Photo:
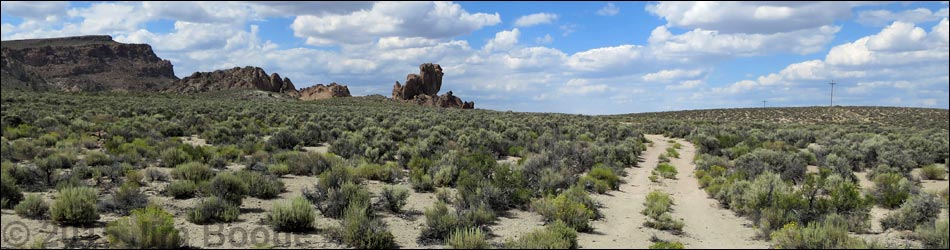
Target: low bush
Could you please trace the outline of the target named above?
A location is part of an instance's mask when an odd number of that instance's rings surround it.
[[[15,162],[22,161],[31,160],[39,154],[41,153],[42,149],[38,147],[33,143],[27,139],[18,139],[13,141],[10,147],[12,148],[11,157]]]
[[[678,173],[677,169],[672,165],[667,163],[662,163],[657,166],[653,172],[653,174],[657,175],[666,179],[676,179],[676,176]]]
[[[658,241],[659,242],[655,242],[648,248],[651,249],[685,249],[684,245],[682,243],[678,242]]]
[[[284,183],[278,178],[274,176],[266,175],[253,171],[241,171],[236,174],[248,187],[248,196],[263,199],[272,199],[278,197],[280,193],[284,191]]]
[[[372,216],[372,212],[369,208],[369,204],[363,201],[355,201],[348,205],[344,214],[341,228],[335,230],[333,238],[335,238],[351,247],[358,249],[393,249],[396,247],[395,238],[388,230],[383,222]]]
[[[939,198],[933,194],[923,192],[910,198],[897,210],[889,214],[880,222],[884,230],[894,228],[900,230],[913,230],[916,226],[931,223],[937,218],[943,205]]]
[[[641,213],[647,216],[648,220],[643,224],[648,227],[660,230],[671,231],[675,234],[678,234],[683,228],[685,223],[680,220],[676,220],[671,216],[673,201],[670,195],[659,191],[654,191],[648,194],[644,203],[645,208]]]
[[[577,236],[577,232],[562,221],[555,221],[554,223],[548,224],[545,228],[536,230],[526,234],[515,240],[508,239],[505,244],[506,248],[513,249],[578,249]]]
[[[131,215],[110,223],[106,226],[106,234],[110,243],[113,248],[140,249],[176,249],[182,246],[184,242],[179,232],[175,227],[173,217],[171,214],[156,206],[150,206],[146,208],[133,211]]]
[[[249,189],[248,184],[244,182],[236,175],[229,173],[222,173],[214,177],[210,182],[209,186],[211,195],[216,196],[234,204],[239,206],[244,198],[248,195]]]
[[[279,164],[272,164],[267,166],[267,172],[278,177],[290,174],[290,169],[288,165],[287,164],[283,164],[277,163]]]
[[[34,194],[28,196],[14,208],[16,214],[22,217],[32,219],[46,219],[49,211],[49,206],[47,202],[39,195]]]
[[[357,202],[369,203],[370,199],[370,193],[364,187],[351,182],[348,182],[343,184],[340,188],[332,188],[328,190],[326,198],[323,202],[320,207],[319,207],[323,215],[332,218],[341,218],[344,214],[346,207],[350,204]]]
[[[910,195],[913,185],[912,183],[903,176],[897,173],[883,173],[875,175],[874,179],[875,186],[872,193],[877,203],[882,206],[888,208],[895,208],[903,204]]]
[[[172,170],[171,173],[172,177],[178,180],[188,180],[197,183],[209,180],[215,176],[215,172],[208,166],[204,164],[197,162],[191,162],[179,165]]]
[[[196,183],[192,181],[186,180],[178,180],[172,182],[165,188],[164,193],[166,195],[174,198],[175,199],[188,199],[194,197],[197,191],[198,187]]]
[[[774,248],[779,249],[861,249],[866,248],[867,244],[862,240],[849,236],[848,232],[845,226],[827,222],[814,222],[805,227],[801,227],[794,223],[788,224],[778,231],[772,232],[771,237]]]
[[[121,215],[128,215],[132,210],[144,208],[148,205],[148,199],[147,195],[141,192],[138,185],[131,182],[127,182],[120,187],[114,194],[108,196],[98,205],[99,211],[115,213]]]
[[[274,204],[268,216],[268,222],[276,231],[283,232],[305,232],[314,229],[315,215],[315,210],[307,200],[302,197],[297,197],[287,201],[279,201]]]
[[[620,178],[614,173],[613,169],[607,167],[602,164],[598,164],[593,167],[588,174],[579,180],[578,184],[588,190],[597,192],[601,194],[605,193],[609,190],[619,190],[620,182]]]
[[[383,188],[380,197],[380,201],[386,209],[394,213],[399,213],[406,204],[407,199],[409,196],[409,190],[402,188],[397,188],[393,186],[387,186]]]
[[[950,248],[950,232],[948,232],[948,227],[950,227],[950,220],[945,218],[932,224],[926,224],[917,226],[914,231],[916,239],[920,241],[926,249],[946,249]]]
[[[15,206],[23,200],[23,195],[21,189],[16,185],[13,177],[4,170],[0,175],[0,195],[0,208],[9,208]]]
[[[666,155],[671,158],[679,158],[680,156],[679,152],[674,148],[668,148],[667,147],[665,156]]]
[[[96,206],[97,193],[95,189],[86,187],[73,187],[60,190],[50,210],[50,215],[53,222],[65,225],[87,225],[97,221],[100,217]]]
[[[947,171],[942,167],[935,165],[929,165],[922,168],[920,174],[920,178],[927,180],[942,180],[946,179],[947,175]]]
[[[196,205],[188,214],[187,221],[200,225],[216,223],[226,223],[236,221],[240,214],[240,210],[238,206],[223,199],[218,197],[210,197],[201,200]]]
[[[84,160],[87,166],[100,166],[111,165],[115,162],[110,156],[104,153],[97,151],[89,151],[85,156]]]
[[[475,228],[471,228],[467,229],[458,229],[451,234],[446,240],[446,244],[452,249],[489,249],[490,245],[486,238],[486,234],[479,229]]]
[[[424,241],[442,241],[458,228],[459,219],[456,213],[451,212],[444,202],[436,202],[432,207],[425,209],[424,213],[426,220],[426,225],[423,229],[420,238]]]
[[[169,177],[166,173],[159,170],[155,168],[149,168],[145,169],[145,179],[150,182],[164,182],[168,181]]]
[[[544,217],[547,222],[553,222],[559,220],[564,222],[572,228],[578,231],[585,232],[592,229],[589,224],[590,220],[595,219],[597,214],[594,207],[574,199],[567,194],[569,192],[565,192],[555,197],[551,196],[546,198],[534,200],[531,205],[532,208]]]
[[[382,182],[392,183],[396,179],[400,177],[401,169],[397,164],[389,163],[382,165],[371,163],[365,163],[356,168],[354,171],[355,176],[366,179],[371,180],[384,181]]]
[[[673,218],[671,214],[665,213],[658,217],[647,220],[644,224],[645,226],[659,230],[668,231],[674,234],[678,234],[682,233],[682,229],[685,225],[681,218],[678,220]]]
[[[161,151],[159,158],[159,166],[164,167],[173,167],[189,162],[193,160],[199,160],[197,159],[192,159],[191,155],[186,152],[180,148],[175,147],[173,148],[168,148]]]

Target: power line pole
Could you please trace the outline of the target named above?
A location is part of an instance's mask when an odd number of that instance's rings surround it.
[[[831,89],[831,102],[830,107],[833,107],[834,92],[834,88],[837,83],[833,82],[835,81],[833,80],[828,84],[830,84],[832,88]]]
[[[767,100],[763,100],[762,102],[763,104],[763,108],[767,108],[767,103],[768,101]]]

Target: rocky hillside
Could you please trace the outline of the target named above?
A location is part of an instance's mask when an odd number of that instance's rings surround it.
[[[2,57],[0,61],[0,75],[3,87],[32,90],[95,91],[155,91],[167,88],[169,84],[177,80],[171,63],[158,57],[148,44],[127,44],[115,42],[110,36],[81,36],[77,37],[2,41]]]
[[[392,97],[395,100],[409,102],[422,105],[451,108],[474,109],[474,102],[463,102],[460,98],[453,95],[452,90],[442,95],[438,95],[442,85],[442,78],[444,74],[439,64],[427,63],[420,65],[420,74],[409,74],[406,79],[405,85],[400,84],[397,80],[393,88]]]
[[[307,101],[308,100],[317,100],[333,98],[338,97],[351,97],[350,91],[347,86],[338,84],[334,82],[328,85],[318,84],[310,87],[299,89],[299,95],[300,95],[299,99]]]
[[[276,73],[268,75],[264,70],[258,67],[247,66],[242,68],[240,67],[224,70],[218,70],[211,72],[196,72],[189,76],[175,82],[166,92],[182,93],[191,93],[238,89],[249,89],[280,93],[284,93],[295,97],[299,95],[291,80]]]

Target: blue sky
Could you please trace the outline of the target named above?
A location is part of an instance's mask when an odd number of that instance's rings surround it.
[[[195,72],[251,65],[289,77],[300,88],[322,83],[336,82],[348,85],[354,95],[382,94],[389,97],[394,81],[404,82],[406,74],[418,72],[418,65],[427,62],[441,63],[445,73],[443,92],[450,90],[467,101],[475,101],[477,108],[514,111],[606,114],[712,108],[757,107],[766,99],[771,107],[827,105],[830,79],[839,82],[835,102],[842,105],[902,106],[950,108],[950,62],[947,2],[461,2],[312,2],[308,3],[208,2],[2,2],[2,40],[100,34],[110,34],[119,42],[151,44],[159,56],[172,61],[179,78]]]

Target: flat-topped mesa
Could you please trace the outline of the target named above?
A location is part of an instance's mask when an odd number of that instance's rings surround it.
[[[426,63],[420,65],[420,74],[407,74],[405,85],[400,84],[397,80],[393,88],[392,97],[395,100],[410,102],[424,105],[440,107],[470,109],[474,109],[474,102],[464,102],[450,91],[446,94],[439,96],[438,94],[442,85],[442,78],[444,74],[439,64]]]
[[[189,76],[175,82],[172,87],[167,90],[168,92],[185,93],[191,93],[213,91],[236,89],[249,89],[280,93],[284,93],[296,97],[299,95],[295,87],[289,78],[281,78],[279,74],[275,73],[269,75],[262,69],[258,67],[246,66],[245,68],[237,67],[225,70],[218,70],[211,72],[196,72]]]
[[[340,97],[352,97],[346,85],[341,85],[334,82],[328,85],[319,84],[309,87],[300,89],[299,92],[300,96],[299,99],[305,101],[326,99]]]
[[[163,89],[176,80],[171,62],[158,57],[148,44],[127,44],[114,41],[111,36],[80,36],[57,38],[2,41],[2,55],[0,73],[4,87],[39,90],[92,91],[154,91]]]

